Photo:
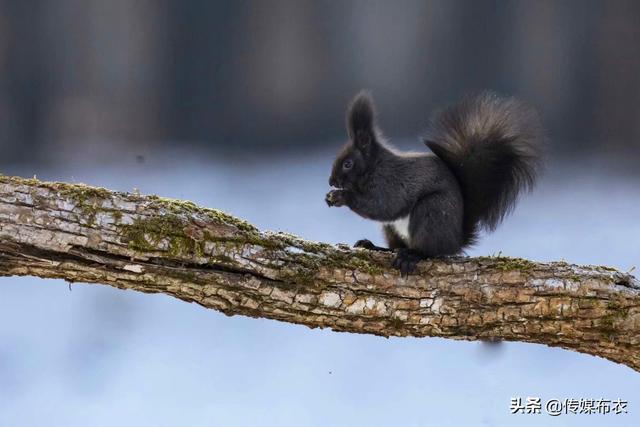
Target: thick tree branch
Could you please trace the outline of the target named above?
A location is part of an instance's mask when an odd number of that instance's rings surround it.
[[[561,347],[610,359],[640,371],[640,284],[633,276],[605,267],[571,265],[563,262],[541,263],[502,257],[454,258],[421,262],[415,275],[403,280],[390,266],[390,254],[305,241],[289,234],[262,232],[243,221],[213,209],[200,208],[191,203],[157,197],[113,192],[101,188],[0,176],[0,276],[25,275],[111,285],[123,289],[166,294],[232,315],[261,317],[335,330],[390,336],[434,336],[465,340],[490,339],[531,342]]]

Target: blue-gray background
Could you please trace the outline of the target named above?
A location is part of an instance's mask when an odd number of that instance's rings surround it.
[[[381,242],[377,227],[344,209],[330,209],[323,203],[332,156],[344,140],[343,109],[351,94],[364,87],[372,90],[378,102],[382,126],[399,146],[420,150],[417,137],[431,109],[469,92],[488,88],[522,98],[540,110],[551,139],[548,169],[539,187],[494,234],[485,237],[469,254],[503,254],[534,259],[606,264],[627,270],[639,264],[640,160],[640,3],[631,1],[498,2],[486,1],[254,1],[205,1],[59,0],[26,2],[0,1],[0,166],[3,173],[88,184],[187,199],[239,215],[265,229],[284,230],[315,240],[350,243],[365,236]],[[507,343],[494,350],[480,344],[432,339],[390,339],[330,332],[263,320],[230,317],[160,295],[144,295],[103,287],[27,278],[0,279],[0,426],[156,426],[453,425],[637,425],[640,420],[640,376],[630,369],[600,359],[543,346]],[[628,399],[629,415],[509,415],[509,399],[513,397]]]

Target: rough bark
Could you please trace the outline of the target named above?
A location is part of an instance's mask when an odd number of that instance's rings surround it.
[[[507,257],[453,258],[420,262],[417,273],[404,280],[390,266],[390,254],[306,241],[285,233],[261,232],[250,224],[217,210],[202,208],[188,202],[116,192],[77,184],[51,183],[12,177],[0,177],[0,276],[27,275],[78,282],[98,283],[150,293],[163,293],[232,315],[260,317],[335,330],[389,336],[433,336],[464,340],[493,339],[539,343],[603,357],[640,371],[640,283],[632,276],[607,267],[570,265],[564,262],[541,263]]]

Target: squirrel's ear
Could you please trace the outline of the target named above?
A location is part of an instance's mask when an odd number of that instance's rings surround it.
[[[375,141],[375,110],[372,98],[368,92],[362,91],[355,96],[351,103],[347,113],[347,130],[350,138],[356,146],[362,149],[368,148],[370,144]]]

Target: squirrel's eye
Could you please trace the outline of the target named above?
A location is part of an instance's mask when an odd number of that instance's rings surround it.
[[[343,162],[343,168],[346,170],[348,170],[352,168],[353,166],[353,161],[350,159],[348,159]]]

